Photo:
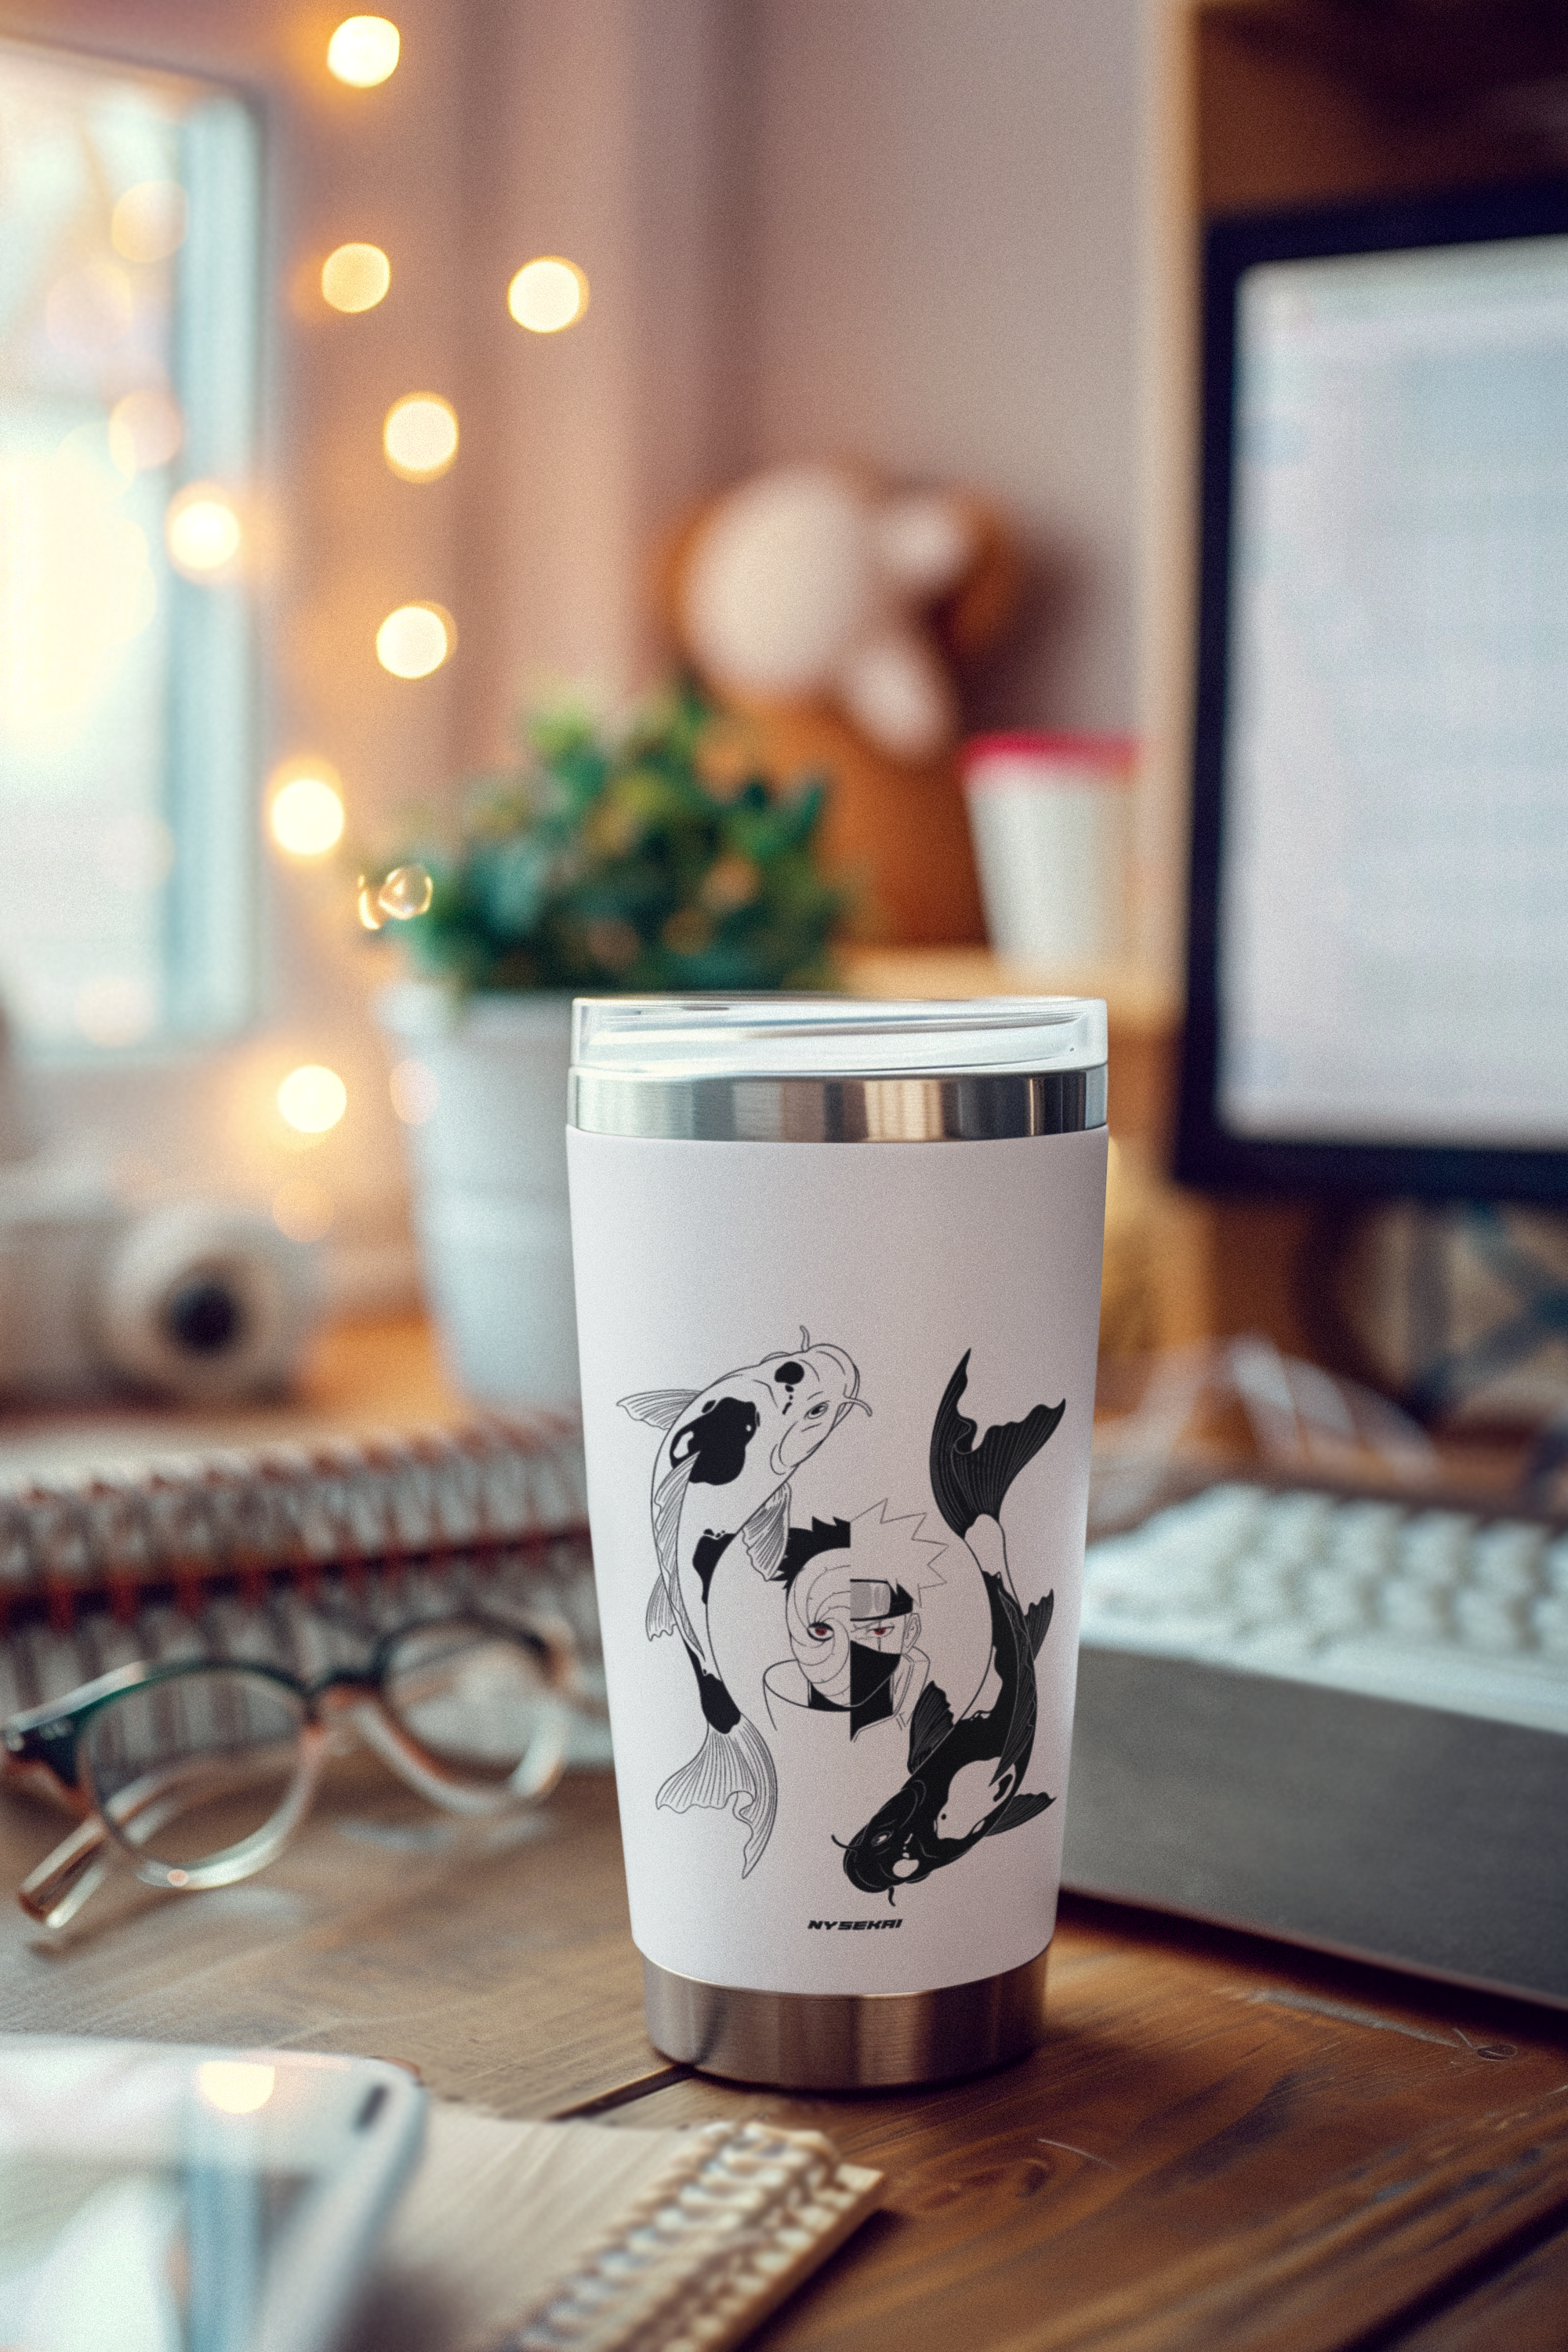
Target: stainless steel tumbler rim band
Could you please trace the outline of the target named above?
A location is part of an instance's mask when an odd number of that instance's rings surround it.
[[[1037,2047],[1045,2036],[1047,1950],[1008,1971],[959,1985],[902,1995],[793,1994],[718,1987],[668,1971],[644,1958],[645,2005],[650,2040],[665,2056],[711,2074],[791,2089],[846,2090],[884,2088],[957,2078],[1010,2063]]]
[[[1048,1072],[849,1077],[672,1076],[613,1074],[574,1067],[570,1077],[568,1124],[586,1132],[648,1139],[842,1143],[978,1141],[1055,1135],[1100,1128],[1107,1121],[1107,1071],[1101,1066]]]

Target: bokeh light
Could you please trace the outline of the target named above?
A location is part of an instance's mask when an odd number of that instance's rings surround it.
[[[276,2085],[276,2071],[273,2066],[255,2062],[230,2060],[205,2061],[196,2067],[195,2077],[198,2094],[207,2105],[226,2115],[241,2116],[256,2113],[270,2100]]]
[[[277,770],[269,782],[268,827],[275,844],[288,855],[304,858],[319,857],[332,849],[342,838],[345,824],[345,811],[340,780],[329,762],[292,761]]]
[[[164,538],[171,562],[185,576],[204,581],[225,571],[238,554],[244,530],[231,498],[220,486],[208,480],[187,484],[174,497],[164,513]]]
[[[272,1222],[285,1237],[305,1245],[321,1240],[335,1221],[336,1204],[331,1193],[321,1184],[308,1177],[297,1177],[281,1183],[269,1204]]]
[[[108,420],[109,445],[114,464],[127,478],[137,472],[158,470],[176,455],[184,438],[184,419],[178,403],[165,389],[149,386],[131,391],[116,403]]]
[[[300,1065],[282,1080],[277,1093],[278,1108],[286,1124],[301,1135],[317,1136],[326,1133],[342,1120],[348,1106],[347,1089],[339,1074],[323,1065]]]
[[[111,215],[110,239],[116,252],[132,263],[150,264],[168,257],[183,245],[187,232],[188,212],[184,190],[174,181],[147,181],[131,187],[118,199]]]
[[[375,88],[389,79],[398,65],[401,43],[398,28],[390,19],[372,15],[356,15],[341,22],[330,38],[327,52],[328,69],[339,81],[356,89]]]
[[[439,1085],[435,1072],[418,1057],[407,1057],[394,1066],[388,1081],[391,1098],[395,1116],[405,1125],[424,1125],[434,1116],[439,1102]]]
[[[508,309],[517,323],[533,332],[543,334],[557,332],[572,325],[584,314],[589,303],[589,285],[585,275],[574,264],[560,257],[540,257],[527,263],[511,279],[508,291]]]
[[[328,256],[321,271],[321,293],[329,305],[342,313],[355,314],[373,309],[385,297],[391,283],[391,266],[385,252],[372,243],[350,243],[340,247]]]
[[[427,911],[433,900],[434,887],[431,876],[422,865],[411,863],[395,867],[384,878],[376,895],[378,908],[388,917],[400,922],[413,919]]]
[[[449,614],[437,604],[422,603],[402,605],[387,615],[377,631],[375,647],[378,660],[393,676],[416,680],[429,675],[441,667],[456,646],[456,628]]]
[[[392,470],[405,479],[429,482],[446,472],[454,461],[459,442],[457,415],[448,402],[435,394],[415,394],[399,399],[388,412],[384,424],[384,453]]]

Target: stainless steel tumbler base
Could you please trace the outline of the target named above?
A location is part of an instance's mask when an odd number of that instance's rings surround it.
[[[897,1995],[792,1994],[723,1988],[682,1977],[643,1958],[646,2011],[650,2040],[664,2055],[717,2075],[787,2089],[848,2091],[926,2084],[975,2074],[1016,2059],[1039,2044],[1044,2035],[1047,1951],[1005,1973],[921,1993]]]

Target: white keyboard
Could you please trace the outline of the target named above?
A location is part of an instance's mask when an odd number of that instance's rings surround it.
[[[1159,1512],[1134,1531],[1091,1544],[1086,1558],[1082,1638],[1089,1645],[1193,1661],[1568,1734],[1568,1534],[1529,1522],[1375,1500],[1226,1484]]]

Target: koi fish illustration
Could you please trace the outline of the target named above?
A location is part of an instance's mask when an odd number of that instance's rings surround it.
[[[1038,1721],[1035,1663],[1051,1621],[1054,1593],[1023,1609],[1014,1587],[999,1515],[1012,1482],[1055,1433],[1067,1406],[1037,1404],[1022,1422],[993,1425],[976,1447],[977,1424],[957,1409],[967,1383],[968,1352],[964,1353],[937,1408],[931,1445],[931,1483],[942,1517],[967,1548],[978,1570],[989,1609],[992,1652],[981,1683],[955,1719],[944,1691],[928,1681],[911,1717],[907,1780],[847,1844],[844,1872],[861,1892],[889,1894],[962,1858],[984,1837],[1011,1830],[1034,1818],[1054,1801],[1050,1795],[1021,1792]]]
[[[784,1556],[789,1524],[790,1478],[853,1410],[867,1411],[857,1366],[842,1349],[812,1341],[803,1328],[800,1346],[727,1374],[702,1391],[666,1390],[639,1392],[618,1401],[627,1414],[668,1433],[652,1472],[651,1518],[658,1574],[646,1615],[648,1638],[678,1633],[691,1662],[707,1730],[700,1749],[658,1790],[657,1804],[676,1811],[731,1808],[748,1832],[742,1874],[748,1876],[768,1843],[776,1810],[777,1784],[771,1750],[729,1692],[714,1652],[709,1617],[710,1594],[720,1562],[736,1542],[759,1577],[773,1578]]]

